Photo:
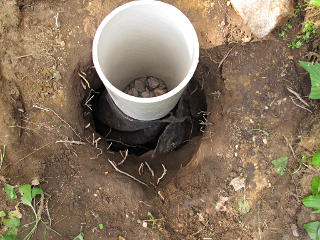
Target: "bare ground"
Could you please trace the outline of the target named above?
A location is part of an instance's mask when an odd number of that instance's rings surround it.
[[[52,221],[51,227],[60,233],[62,238],[49,229],[47,239],[73,239],[81,230],[85,235],[85,239],[117,239],[120,234],[127,239],[304,239],[308,237],[301,226],[317,216],[302,206],[300,199],[309,192],[310,180],[315,173],[302,166],[299,170],[299,160],[303,154],[311,155],[319,149],[319,102],[309,101],[311,113],[294,105],[288,87],[304,96],[308,95],[310,88],[308,75],[298,66],[297,61],[303,60],[306,49],[292,51],[288,49],[285,42],[276,38],[274,34],[262,41],[256,40],[249,34],[232,8],[223,1],[168,1],[183,11],[191,20],[198,32],[201,48],[200,62],[195,77],[205,91],[208,105],[204,135],[194,138],[176,151],[152,160],[148,154],[138,158],[130,154],[121,169],[148,184],[148,188],[115,171],[107,159],[118,162],[122,159],[121,154],[108,151],[108,143],[104,140],[99,141],[97,148],[91,142],[99,137],[93,127],[85,128],[91,118],[83,104],[86,93],[80,82],[79,71],[87,73],[89,84],[97,84],[89,77],[94,75],[91,57],[91,43],[96,28],[105,15],[126,1],[81,0],[59,1],[9,1],[0,3],[0,40],[1,69],[0,92],[0,146],[6,145],[7,150],[4,164],[0,172],[6,182],[12,184],[24,184],[38,178],[48,198],[48,210],[42,216]],[[289,156],[288,171],[282,176],[275,173],[271,161],[283,155]],[[17,202],[9,201],[4,192],[0,191],[0,210],[12,210]],[[230,184],[231,180],[239,176],[245,178],[245,188],[236,192]],[[145,169],[144,174],[139,177],[138,170],[141,161],[148,161],[155,172],[155,178]],[[250,208],[249,214],[241,214],[238,209],[238,202],[244,198],[248,200]],[[163,172],[161,163],[169,170],[156,189],[152,185]],[[147,227],[142,226],[142,220],[148,220],[148,211],[158,220],[154,228],[149,220]],[[31,222],[32,212],[22,207],[23,223]],[[82,141],[86,145],[55,143],[60,140]],[[41,225],[33,239],[43,239],[44,226]],[[216,209],[221,197],[227,197],[224,208]],[[299,237],[294,237],[292,231],[295,225],[298,229]],[[297,158],[292,155],[289,145],[293,147]],[[58,13],[59,29],[54,18]],[[101,223],[105,226],[101,231],[97,226]],[[4,180],[0,185],[3,190]]]

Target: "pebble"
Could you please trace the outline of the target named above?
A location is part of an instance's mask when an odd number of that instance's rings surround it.
[[[159,96],[164,94],[168,92],[167,86],[166,85],[164,81],[158,78],[151,76],[147,76],[149,77],[144,77],[138,78],[129,83],[125,89],[123,91],[127,94],[137,97],[147,98]]]

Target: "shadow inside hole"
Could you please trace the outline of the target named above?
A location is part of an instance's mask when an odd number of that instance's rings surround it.
[[[111,144],[109,150],[115,151],[128,150],[130,154],[140,156],[152,150],[151,158],[162,154],[171,152],[186,144],[192,138],[201,134],[204,126],[200,124],[205,120],[203,114],[207,108],[205,95],[203,90],[195,78],[192,78],[181,99],[172,111],[165,117],[159,120],[147,121],[142,121],[130,118],[119,110],[112,100],[98,76],[94,68],[89,68],[85,74],[87,79],[90,83],[90,90],[83,101],[85,115],[91,115],[91,117],[95,131],[101,135],[105,140]]]

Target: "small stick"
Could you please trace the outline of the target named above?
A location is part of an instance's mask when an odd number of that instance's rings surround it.
[[[98,148],[98,143],[101,139],[101,137],[99,137],[93,142],[95,143],[95,147]]]
[[[27,158],[38,151],[53,143],[54,142],[50,142],[46,144],[30,153],[24,157],[18,160],[15,164],[17,164],[23,160]]]
[[[145,163],[152,176],[153,178],[154,176],[154,172],[148,163],[145,161]]]
[[[91,124],[89,122],[85,127],[85,129],[89,128]]]
[[[291,144],[289,142],[286,136],[284,136],[284,138],[291,151],[294,158],[296,159],[296,156]]]
[[[310,107],[310,106],[306,101],[302,99],[300,95],[296,92],[289,88],[286,89],[293,94],[304,104],[308,107]]]
[[[217,69],[219,70],[221,66],[228,56],[233,49],[234,47],[230,49],[220,62]]]
[[[81,145],[85,145],[85,143],[80,141],[75,141],[71,140],[73,141],[67,140],[59,140],[55,142],[58,143],[65,143],[72,144]]]
[[[36,108],[40,109],[44,111],[49,111],[53,113],[57,117],[71,129],[79,139],[81,139],[80,135],[77,132],[72,126],[71,128],[71,125],[63,119],[53,110],[49,108],[47,108],[37,104],[34,104],[33,107]]]
[[[140,177],[143,172],[144,167],[144,163],[141,163],[138,170]]]
[[[59,20],[58,17],[59,19],[59,11],[55,17],[54,15],[56,26],[56,28],[60,28],[61,24],[60,26]]]
[[[118,169],[115,163],[112,161],[108,159],[109,162],[113,167],[116,171],[124,175],[125,175],[134,180],[147,187],[148,187],[148,185],[142,181],[136,178],[129,174]]]
[[[50,197],[49,197],[46,202],[46,210],[49,221],[49,225],[51,226],[52,225],[52,221],[50,215],[48,206],[48,202]]]
[[[296,105],[296,106],[301,108],[311,113],[312,113],[312,111],[305,107],[299,104],[298,104],[295,102],[293,97],[291,95],[290,97],[294,105]]]
[[[161,176],[157,179],[157,186],[159,183],[163,178],[166,174],[167,173],[167,169],[165,168],[164,164],[162,164],[163,170],[163,172]]]
[[[41,217],[44,207],[44,194],[42,193],[41,195],[39,208],[38,209],[37,215],[40,220],[41,218]]]
[[[121,150],[120,153],[123,159],[117,164],[118,166],[122,165],[125,161],[128,155],[128,148],[125,152],[124,156]]]
[[[161,191],[159,191],[157,192],[159,196],[164,203],[165,199],[161,193]]]
[[[107,148],[107,152],[109,150],[112,145],[112,141]]]
[[[89,89],[91,89],[90,85],[88,81],[85,77],[86,76],[84,76],[78,72],[78,74],[81,78],[82,79],[84,80],[87,85]]]
[[[24,55],[16,57],[16,59],[19,59],[27,57],[32,56],[32,54],[26,54],[28,55]]]

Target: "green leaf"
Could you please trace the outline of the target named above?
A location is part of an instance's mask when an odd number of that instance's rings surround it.
[[[241,199],[238,203],[238,209],[240,213],[244,215],[248,213],[249,213],[250,209],[249,203],[248,200],[244,199]]]
[[[320,213],[320,210],[315,210],[317,211],[312,211],[312,213]]]
[[[10,216],[9,218],[4,220],[3,222],[5,226],[7,226],[11,228],[14,227],[18,227],[20,224],[20,219],[14,216]]]
[[[29,184],[25,184],[27,185],[23,185],[19,187],[19,191],[21,194],[22,195],[21,200],[22,203],[29,206],[32,206],[32,200],[31,185]]]
[[[320,164],[320,152],[318,152],[314,154],[312,158],[312,164],[314,167],[318,167]]]
[[[20,239],[15,236],[17,235],[8,235],[7,233],[7,235],[0,239],[1,240],[18,240]]]
[[[312,179],[312,183],[311,188],[313,196],[314,194],[315,196],[318,192],[320,181],[319,177],[317,176]]]
[[[311,4],[317,7],[320,7],[320,0],[310,0],[310,4]]]
[[[78,240],[76,239],[80,240],[84,240],[84,233],[80,232],[82,233],[78,233],[80,234],[73,239],[74,240]]]
[[[5,217],[6,215],[7,214],[3,211],[0,211],[0,217]]]
[[[319,240],[320,231],[319,233],[320,227],[320,222],[316,221],[315,222],[311,222],[304,224],[303,223],[303,227],[307,232],[309,236],[312,240]]]
[[[32,190],[32,194],[31,192],[32,198],[32,199],[37,195],[43,194],[43,190],[37,187],[33,187]]]
[[[11,200],[16,199],[17,197],[16,192],[15,194],[14,189],[15,187],[8,184],[5,184],[4,189],[10,201]]]
[[[17,236],[18,232],[18,231],[17,227],[12,227],[8,230],[7,235],[16,236]]]
[[[306,156],[304,156],[306,155],[302,156],[301,161],[304,162],[307,160]]]
[[[104,225],[103,224],[99,224],[99,228],[101,231],[104,227]]]
[[[312,195],[308,196],[302,199],[302,203],[307,207],[315,209],[320,209],[320,195]]]
[[[300,48],[302,46],[302,42],[300,41],[297,42],[295,47],[298,48]]]
[[[274,169],[278,174],[283,175],[284,171],[286,168],[286,167],[288,160],[287,156],[282,156],[284,157],[281,157],[277,159],[272,161],[273,165],[274,165]]]
[[[311,62],[307,62],[299,61],[300,65],[308,72],[309,72],[311,80],[311,90],[309,98],[314,99],[320,99],[320,64],[317,63],[313,65]]]
[[[154,227],[157,223],[156,219],[154,218],[151,212],[148,212],[147,214],[152,221],[152,227]]]

